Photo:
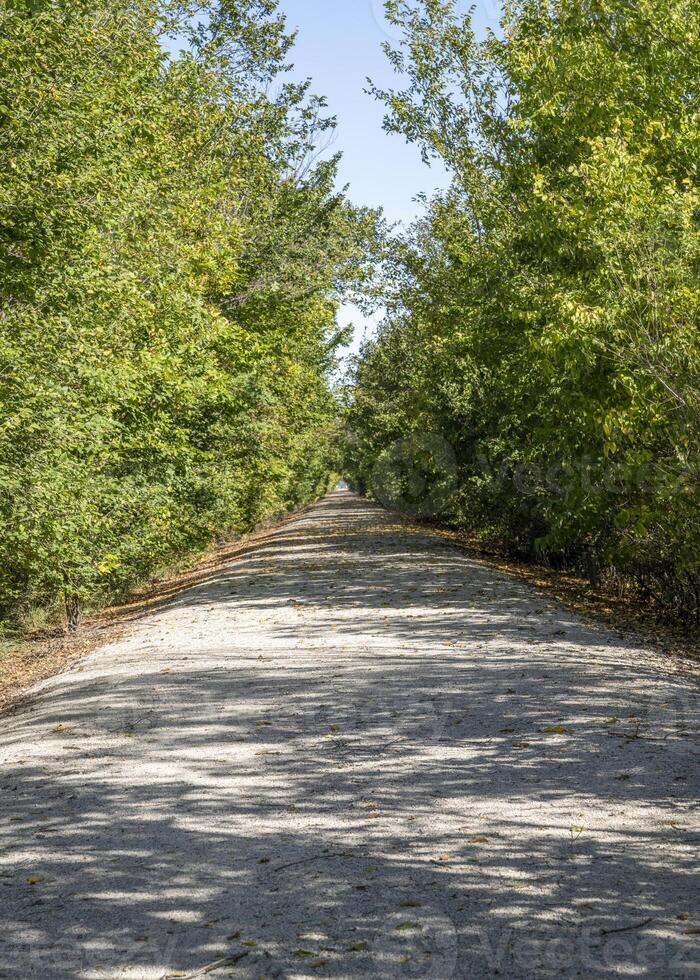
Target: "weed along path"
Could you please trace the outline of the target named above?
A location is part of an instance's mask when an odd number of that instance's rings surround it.
[[[525,584],[472,559],[441,538],[400,525],[391,515],[341,490],[248,549],[228,565],[148,614],[120,639],[87,656],[78,666],[39,685],[22,708],[0,720],[2,862],[0,866],[0,977],[32,978],[305,977],[697,977],[700,969],[700,906],[697,887],[698,689],[691,672],[559,610]]]

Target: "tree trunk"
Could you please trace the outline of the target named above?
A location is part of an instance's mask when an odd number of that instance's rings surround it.
[[[74,632],[79,629],[81,613],[79,597],[75,594],[65,593],[65,605],[67,621],[69,631]]]

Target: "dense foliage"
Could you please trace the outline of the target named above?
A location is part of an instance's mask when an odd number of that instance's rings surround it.
[[[335,164],[317,155],[332,121],[324,117],[324,103],[283,77],[290,44],[273,0],[213,0],[192,6],[148,0],[6,0],[0,16],[0,617],[12,622],[28,608],[65,601],[73,625],[82,602],[116,595],[166,562],[204,544],[220,531],[248,529],[266,516],[315,497],[326,486],[337,409],[328,383],[338,339],[334,315],[341,290],[362,280],[376,216],[353,208],[335,189]],[[184,51],[168,57],[167,38],[177,36]]]
[[[426,158],[439,155],[452,171],[452,188],[432,201],[427,217],[396,248],[389,316],[358,362],[349,415],[348,471],[358,486],[382,498],[440,502],[430,516],[499,537],[520,555],[581,566],[593,577],[632,583],[680,615],[700,617],[700,266],[700,5],[689,0],[516,0],[507,6],[500,33],[479,41],[451,2],[389,0],[389,15],[404,32],[404,43],[389,55],[408,81],[403,90],[377,93],[388,105],[387,126],[419,144]],[[450,495],[430,492],[438,483],[450,486]]]

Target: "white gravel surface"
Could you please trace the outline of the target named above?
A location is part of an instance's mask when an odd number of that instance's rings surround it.
[[[436,536],[402,527],[385,512],[342,490],[246,551],[222,571],[152,611],[119,640],[86,657],[77,667],[38,686],[23,709],[0,721],[0,915],[0,976],[30,980],[61,978],[163,978],[167,976],[503,978],[624,976],[663,978],[700,976],[700,914],[697,883],[698,685],[689,671],[557,608],[525,584],[477,562]]]

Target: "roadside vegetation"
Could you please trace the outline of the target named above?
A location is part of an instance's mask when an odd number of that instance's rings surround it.
[[[114,600],[160,569],[232,532],[241,533],[324,492],[335,453],[338,408],[329,382],[340,342],[335,313],[340,297],[363,283],[378,215],[351,205],[336,186],[336,159],[324,152],[334,125],[323,101],[285,73],[292,42],[273,0],[207,0],[193,4],[156,0],[75,0],[8,0],[0,15],[0,619],[9,633],[63,611],[75,629],[84,606]]]
[[[430,202],[426,217],[396,241],[385,270],[389,311],[377,338],[367,344],[355,367],[347,415],[347,472],[359,490],[453,529],[473,532],[519,558],[582,571],[590,581],[653,604],[678,622],[700,623],[700,5],[685,0],[520,0],[506,5],[500,34],[477,40],[469,16],[458,16],[452,1],[388,2],[389,15],[405,40],[388,54],[400,75],[397,90],[374,92],[387,105],[387,128],[416,143],[427,160],[440,157],[452,174],[451,187]]]

